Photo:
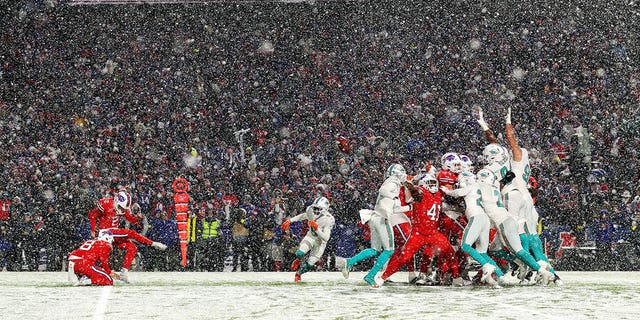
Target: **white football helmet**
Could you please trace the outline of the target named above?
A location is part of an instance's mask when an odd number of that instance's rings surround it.
[[[496,175],[491,171],[485,168],[480,170],[477,174],[477,178],[479,183],[483,183],[491,185],[496,185],[497,179]]]
[[[429,192],[433,193],[437,193],[439,189],[439,185],[437,179],[431,174],[425,174],[420,180],[418,184],[420,186],[424,186]]]
[[[112,244],[113,240],[113,235],[111,231],[109,230],[100,230],[97,239],[100,240],[108,242],[110,244]]]
[[[325,211],[329,209],[330,204],[329,200],[325,197],[317,197],[314,201],[311,206],[314,208],[318,208],[321,210]]]
[[[495,143],[493,143],[486,146],[483,151],[483,155],[485,160],[488,164],[492,164],[498,162],[505,162],[508,158],[508,153],[506,149],[500,145]]]
[[[114,197],[114,208],[117,215],[123,215],[126,211],[130,209],[131,203],[132,202],[131,195],[124,191],[119,191]]]
[[[459,156],[461,163],[461,171],[464,171],[469,172],[473,171],[473,163],[469,157],[465,155],[461,155]]]
[[[404,168],[401,164],[393,164],[386,170],[385,175],[385,179],[392,176],[395,177],[402,182],[406,181],[407,175],[406,171]]]
[[[459,173],[461,170],[461,162],[460,158],[458,154],[453,152],[448,152],[441,157],[441,164],[442,168],[444,168],[450,171],[455,173]]]

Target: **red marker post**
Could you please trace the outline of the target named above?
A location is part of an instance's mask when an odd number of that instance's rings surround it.
[[[187,221],[189,198],[188,192],[189,185],[187,180],[181,177],[174,179],[172,186],[175,193],[173,197],[176,214],[176,218],[182,257],[182,266],[186,268],[187,262]]]

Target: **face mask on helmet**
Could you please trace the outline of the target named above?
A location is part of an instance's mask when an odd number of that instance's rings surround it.
[[[425,187],[430,193],[434,193],[438,192],[439,186],[437,179],[432,175],[431,174],[427,174],[419,181],[419,185]]]
[[[114,198],[114,208],[116,212],[116,214],[121,215],[123,215],[126,211],[130,209],[131,201],[131,196],[127,193],[123,191],[119,191]]]
[[[319,197],[315,199],[312,205],[314,211],[319,211],[328,210],[329,208],[329,200],[324,197]]]
[[[113,234],[108,230],[101,230],[97,238],[99,240],[105,241],[109,243],[110,244],[112,244],[113,240]]]
[[[395,177],[402,182],[406,181],[407,176],[406,172],[403,166],[399,164],[392,164],[387,170],[385,176],[385,178],[391,177]]]
[[[465,172],[471,172],[473,169],[473,164],[471,160],[468,156],[464,155],[460,155],[461,166],[461,170]]]

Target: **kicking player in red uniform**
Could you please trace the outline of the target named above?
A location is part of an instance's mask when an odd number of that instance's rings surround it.
[[[148,238],[141,235],[135,231],[130,229],[123,229],[119,228],[122,216],[133,224],[138,224],[139,220],[131,214],[130,208],[131,204],[131,195],[124,191],[120,191],[112,198],[103,198],[98,201],[96,208],[91,209],[88,214],[90,222],[91,232],[92,239],[96,237],[96,224],[100,230],[110,230],[114,237],[113,246],[125,250],[125,255],[123,261],[123,266],[119,275],[121,280],[125,282],[130,282],[128,276],[128,271],[137,253],[137,246],[130,240],[132,239],[142,244],[148,245],[160,250],[165,250],[167,247],[163,243],[155,242]]]
[[[110,231],[106,230],[101,232],[97,239],[85,241],[81,246],[70,253],[68,260],[68,278],[71,283],[75,285],[90,285],[109,286],[113,285],[113,278],[119,278],[118,274],[112,271],[109,265],[109,259],[113,249],[112,247],[113,237]],[[100,262],[99,266],[96,262]]]

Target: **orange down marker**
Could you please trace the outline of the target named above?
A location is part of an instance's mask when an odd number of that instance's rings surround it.
[[[182,258],[181,265],[186,268],[187,260],[187,216],[188,212],[189,196],[187,193],[189,185],[187,180],[181,177],[174,179],[172,186],[175,193],[173,197],[176,214],[176,218],[181,250]]]

